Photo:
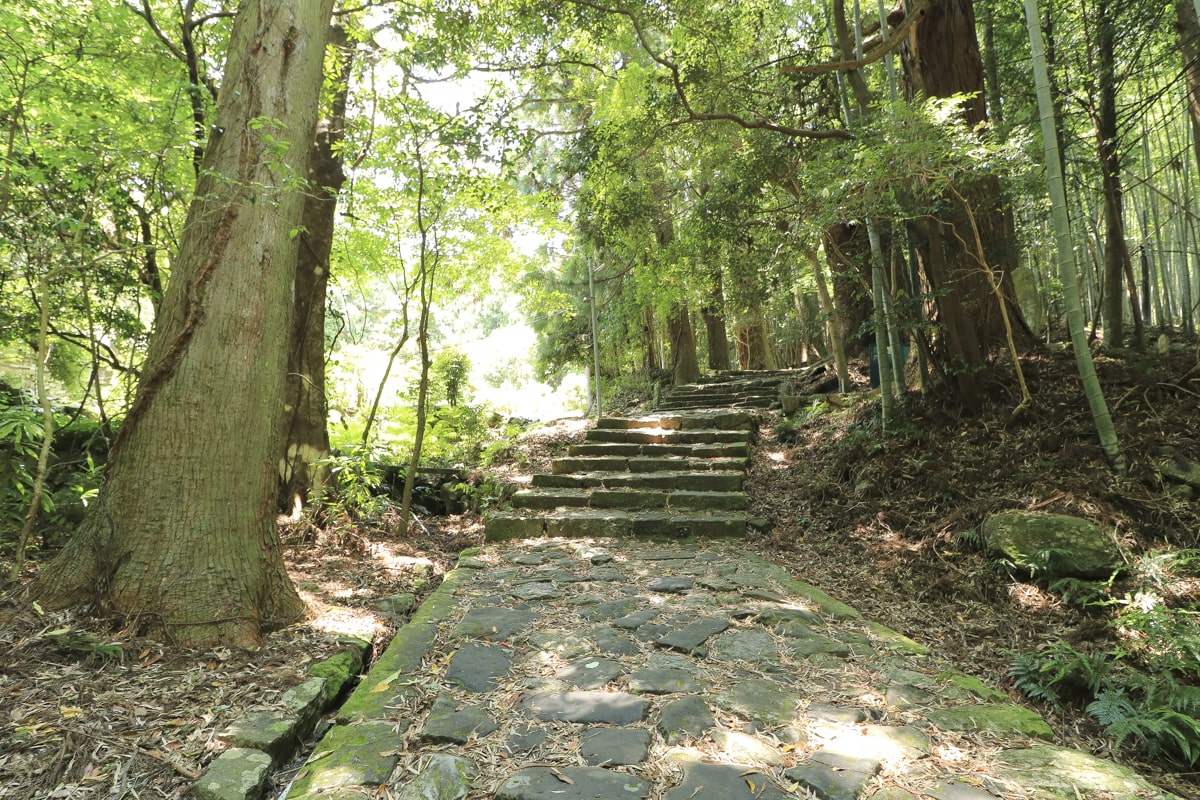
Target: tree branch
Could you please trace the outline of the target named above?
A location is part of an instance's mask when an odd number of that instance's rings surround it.
[[[861,59],[833,62],[811,65],[800,65],[784,66],[779,69],[784,74],[823,74],[831,72],[856,70],[876,62],[903,44],[909,31],[923,19],[925,12],[932,4],[932,0],[915,0],[912,8],[906,16],[903,22],[894,29],[886,41],[881,40],[878,46]]]
[[[678,120],[668,126],[676,126],[691,122],[725,121],[746,129],[766,130],[797,138],[830,139],[848,140],[852,138],[849,132],[841,130],[820,130],[809,128],[798,128],[774,122],[762,116],[752,121],[732,112],[698,112],[692,106],[685,91],[679,66],[656,50],[651,44],[638,16],[631,10],[620,7],[611,7],[589,0],[567,0],[573,4],[605,13],[625,17],[630,23],[641,47],[651,59],[669,72],[674,91],[686,114],[686,119]],[[926,3],[930,0],[919,0]]]

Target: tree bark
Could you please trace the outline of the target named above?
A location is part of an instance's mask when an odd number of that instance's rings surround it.
[[[760,311],[746,315],[735,323],[735,335],[740,367],[744,370],[768,370],[776,368],[776,362],[768,339],[766,323]]]
[[[978,224],[986,264],[978,263],[968,216],[960,203],[949,202],[950,208],[927,233],[917,249],[923,265],[939,269],[938,279],[928,278],[947,292],[936,299],[941,325],[966,326],[971,330],[943,331],[968,370],[982,369],[991,350],[1007,341],[1003,322],[987,268],[999,272],[1000,290],[1016,328],[1018,344],[1027,345],[1035,339],[1021,316],[1010,274],[1018,267],[1014,217],[997,179],[986,177],[961,184],[958,190],[971,207]],[[964,122],[971,127],[987,122],[983,75],[972,0],[938,0],[925,13],[924,19],[912,28],[901,51],[908,97],[946,97],[969,94],[959,105]],[[942,252],[929,252],[938,243]]]
[[[291,334],[285,388],[285,426],[278,507],[281,512],[296,515],[312,497],[318,496],[328,479],[328,468],[318,464],[331,452],[327,424],[328,413],[325,386],[325,341],[326,299],[338,193],[346,178],[339,146],[344,137],[345,112],[352,61],[344,28],[332,26],[328,45],[338,49],[341,59],[341,72],[328,119],[320,123],[311,148],[308,176],[311,187],[304,201],[296,275],[296,310]]]
[[[1123,283],[1126,272],[1133,274],[1124,231],[1116,95],[1117,86],[1115,58],[1115,26],[1108,0],[1100,0],[1097,7],[1096,67],[1097,71],[1098,110],[1094,121],[1104,203],[1105,237],[1102,315],[1105,345],[1121,348],[1125,342]],[[1136,298],[1133,303],[1133,313],[1138,314]]]
[[[218,126],[209,142],[135,401],[115,442],[105,483],[72,541],[34,580],[29,596],[51,610],[91,601],[100,613],[124,618],[140,630],[182,645],[255,646],[265,631],[296,621],[305,610],[284,568],[276,522],[278,459],[297,246],[304,191],[290,176],[304,175],[316,119],[325,34],[334,0],[244,0],[234,21],[215,119]]]
[[[865,226],[837,223],[826,228],[823,237],[824,249],[832,276],[833,306],[839,311],[830,321],[830,325],[839,327],[837,337],[842,340],[846,356],[855,357],[866,351],[868,344],[862,333],[862,326],[871,315],[872,307],[869,283],[863,279],[871,274],[871,257]]]
[[[694,383],[700,378],[695,332],[689,311],[685,304],[679,303],[673,307],[668,319],[668,326],[671,350],[672,366],[672,382],[676,387]]]
[[[726,322],[722,275],[719,269],[714,269],[712,276],[713,283],[707,301],[700,311],[705,328],[707,344],[707,367],[713,371],[728,371],[730,367],[730,354]]]

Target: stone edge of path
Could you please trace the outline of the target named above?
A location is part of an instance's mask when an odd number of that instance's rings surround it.
[[[370,745],[371,735],[385,733],[380,728],[406,727],[409,720],[396,718],[396,712],[389,707],[403,701],[409,691],[408,677],[421,670],[426,656],[435,644],[439,627],[459,601],[456,592],[482,566],[471,558],[474,548],[461,553],[457,567],[445,575],[442,582],[421,604],[410,620],[395,635],[387,647],[338,711],[333,725],[316,745],[305,766],[288,790],[288,797],[299,799],[318,796],[346,785],[347,775],[362,777],[365,783],[385,781],[399,759],[399,752],[385,751]],[[225,798],[219,800],[255,800],[250,796]]]
[[[309,666],[306,671],[309,678],[281,694],[278,709],[248,713],[232,722],[217,735],[228,748],[211,762],[189,791],[188,796],[197,800],[253,800],[263,796],[270,773],[295,757],[308,737],[315,731],[323,715],[335,708],[345,689],[361,674],[365,657],[373,642],[358,637],[347,636],[338,638],[347,646],[325,659]]]

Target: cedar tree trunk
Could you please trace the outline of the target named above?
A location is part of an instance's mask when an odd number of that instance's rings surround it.
[[[29,595],[49,609],[93,601],[98,610],[181,645],[255,646],[264,632],[300,619],[305,609],[285,570],[275,521],[288,334],[292,318],[297,238],[304,196],[303,177],[315,128],[326,30],[334,0],[243,0],[234,20],[212,134],[135,400],[116,440],[104,485],[72,541],[36,578]]]
[[[956,200],[940,220],[940,230],[927,232],[917,250],[924,266],[937,266],[942,275],[929,281],[938,288],[948,290],[937,301],[940,322],[947,337],[956,341],[963,368],[974,371],[983,366],[991,350],[1006,343],[1006,336],[998,300],[975,246],[968,209]],[[960,105],[964,121],[971,127],[987,121],[983,73],[971,0],[939,0],[924,12],[924,19],[914,26],[901,50],[908,97],[947,97],[962,93],[975,93]],[[1022,318],[1010,275],[1018,265],[1013,215],[998,181],[988,176],[959,185],[958,191],[969,204],[979,231],[986,267],[997,272],[1010,317],[1015,326],[1018,347],[1034,340]],[[947,326],[968,325],[972,330],[950,331]],[[931,254],[930,247],[941,245],[941,253]]]
[[[295,514],[312,498],[319,496],[328,478],[328,468],[315,463],[329,456],[330,446],[327,425],[328,410],[325,389],[325,343],[326,299],[338,193],[345,179],[339,145],[344,137],[345,110],[352,62],[344,28],[336,25],[330,29],[330,45],[337,48],[342,59],[341,70],[329,118],[318,125],[317,134],[311,148],[308,176],[312,190],[306,195],[301,222],[300,246],[297,255],[296,308],[289,348],[285,388],[285,434],[278,505],[280,512]]]
[[[700,378],[695,332],[688,307],[681,303],[674,306],[668,319],[668,327],[671,350],[673,386],[681,386],[694,383]]]
[[[707,367],[713,371],[728,371],[730,367],[730,354],[726,324],[725,309],[725,301],[723,291],[722,272],[715,268],[712,272],[712,287],[705,304],[700,310],[706,333],[707,349]]]

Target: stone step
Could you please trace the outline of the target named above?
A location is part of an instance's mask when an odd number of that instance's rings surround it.
[[[750,445],[746,442],[736,442],[713,444],[644,444],[586,442],[568,446],[568,456],[621,456],[630,457],[643,456],[656,458],[667,456],[681,456],[695,458],[748,458],[750,454]]]
[[[792,378],[801,377],[809,373],[815,367],[807,367],[798,369],[768,370],[731,370],[701,376],[696,383],[700,384],[746,382],[772,382],[777,383]]]
[[[667,393],[666,397],[681,396],[698,396],[734,399],[742,397],[772,396],[778,393],[779,385],[752,385],[746,386],[726,384],[697,385],[693,384],[674,388]]]
[[[747,457],[699,457],[691,458],[683,456],[638,456],[628,457],[613,455],[571,456],[552,459],[552,472],[556,474],[595,472],[623,472],[640,473],[670,471],[689,471],[696,472],[745,470],[748,465]]]
[[[534,510],[550,510],[564,508],[580,508],[634,510],[709,511],[745,511],[746,499],[744,492],[647,490],[623,488],[611,489],[547,489],[523,489],[514,494],[511,501],[514,508]]]
[[[516,538],[567,537],[623,537],[634,536],[657,537],[742,537],[746,530],[746,518],[743,512],[710,512],[672,513],[668,511],[638,511],[575,509],[546,513],[523,511],[498,512],[489,517],[485,525],[485,541],[495,541]]]
[[[722,471],[714,470],[705,472],[683,471],[672,471],[641,473],[618,472],[558,473],[539,473],[532,476],[533,488],[618,489],[651,489],[668,491],[715,491],[726,492],[742,490],[745,476],[744,471]]]
[[[630,444],[697,444],[746,442],[750,436],[750,430],[722,430],[718,429],[672,430],[653,428],[626,430],[620,429],[594,428],[586,434],[585,441],[592,442],[625,443]]]
[[[714,410],[685,414],[660,414],[638,417],[604,417],[596,423],[596,429],[637,430],[654,429],[675,431],[682,430],[739,430],[752,431],[755,425],[755,419],[745,412],[726,410],[717,406]]]
[[[664,399],[658,406],[665,411],[683,411],[697,409],[707,409],[713,407],[767,409],[778,403],[778,396],[757,398],[747,398],[739,400],[714,403],[710,400],[703,398]]]

